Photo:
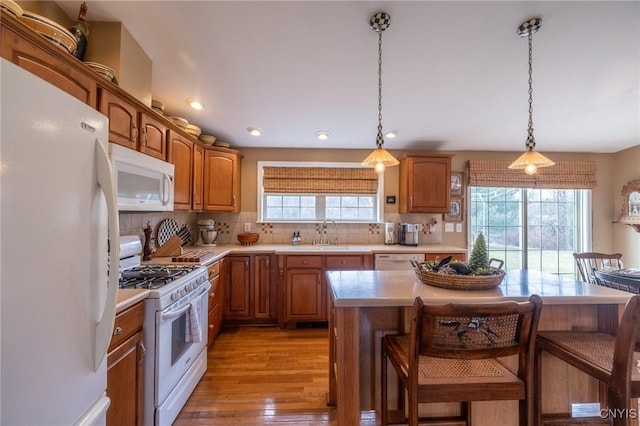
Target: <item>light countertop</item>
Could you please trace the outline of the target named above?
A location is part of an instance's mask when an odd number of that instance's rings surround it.
[[[377,245],[365,245],[349,244],[333,246],[307,245],[301,245],[297,246],[282,244],[257,244],[249,246],[244,246],[237,244],[230,244],[226,245],[217,245],[212,247],[202,246],[188,246],[183,248],[183,254],[187,254],[190,251],[202,251],[215,252],[215,256],[207,259],[204,265],[210,264],[220,259],[229,254],[260,253],[273,253],[279,255],[290,255],[301,254],[318,255],[341,254],[365,254],[388,253],[466,253],[468,249],[457,247],[438,244],[425,244],[416,246],[388,245],[381,244]],[[170,257],[158,257],[143,263],[173,263]]]
[[[121,312],[146,298],[150,290],[144,289],[118,289],[117,295],[116,314]]]
[[[438,304],[471,302],[476,303],[491,303],[504,300],[524,300],[534,293],[541,296],[545,304],[625,304],[632,294],[616,290],[537,271],[525,270],[510,270],[498,288],[489,290],[474,291],[458,290],[448,290],[427,285],[417,280],[412,270],[400,271],[331,271],[327,272],[328,282],[337,307],[412,306],[415,297],[422,297],[426,303]]]

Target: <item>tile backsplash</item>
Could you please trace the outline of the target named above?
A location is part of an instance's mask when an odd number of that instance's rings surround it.
[[[223,244],[238,244],[236,234],[244,232],[244,224],[248,223],[252,231],[260,234],[259,244],[290,244],[293,232],[299,232],[301,239],[301,244],[309,244],[320,239],[320,223],[256,223],[257,217],[257,212],[225,213],[160,212],[146,213],[122,212],[120,216],[120,229],[121,235],[137,235],[144,243],[144,234],[143,229],[149,224],[153,230],[152,237],[155,238],[160,224],[163,220],[170,218],[174,219],[180,227],[185,224],[191,231],[193,243],[197,242],[198,230],[197,221],[201,219],[213,219],[216,223],[216,228],[218,232],[216,243]],[[336,228],[333,223],[327,223],[323,238],[333,240],[337,236],[339,244],[384,244],[384,226],[380,223],[339,223]],[[442,214],[385,214],[385,221],[400,223],[422,223],[422,230],[420,237],[420,244],[435,244],[442,243]]]

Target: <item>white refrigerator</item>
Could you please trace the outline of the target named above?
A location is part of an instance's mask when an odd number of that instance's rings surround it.
[[[117,205],[108,155],[108,118],[75,98],[2,58],[0,68],[0,354],[0,425],[99,425],[105,423],[105,414],[110,402],[106,394],[106,352],[113,329],[118,276],[119,246]]]

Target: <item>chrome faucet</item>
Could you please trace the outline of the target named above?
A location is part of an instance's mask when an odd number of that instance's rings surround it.
[[[324,238],[323,234],[326,227],[327,222],[332,222],[335,226],[336,232],[336,236],[333,243],[334,244],[337,245],[338,243],[338,234],[339,232],[337,223],[333,220],[324,220],[319,230],[320,238],[318,245],[330,245],[332,244],[330,241],[326,242],[325,243]]]

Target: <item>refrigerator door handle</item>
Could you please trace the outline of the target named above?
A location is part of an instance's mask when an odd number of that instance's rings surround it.
[[[96,372],[105,357],[110,343],[115,319],[116,304],[119,275],[119,219],[117,205],[117,196],[114,178],[108,154],[100,140],[96,138],[95,147],[95,154],[97,177],[97,181],[102,190],[106,200],[108,219],[108,232],[110,243],[109,279],[107,295],[103,311],[96,326],[96,334],[94,358],[94,368]],[[96,285],[103,285],[103,283],[96,283]]]

